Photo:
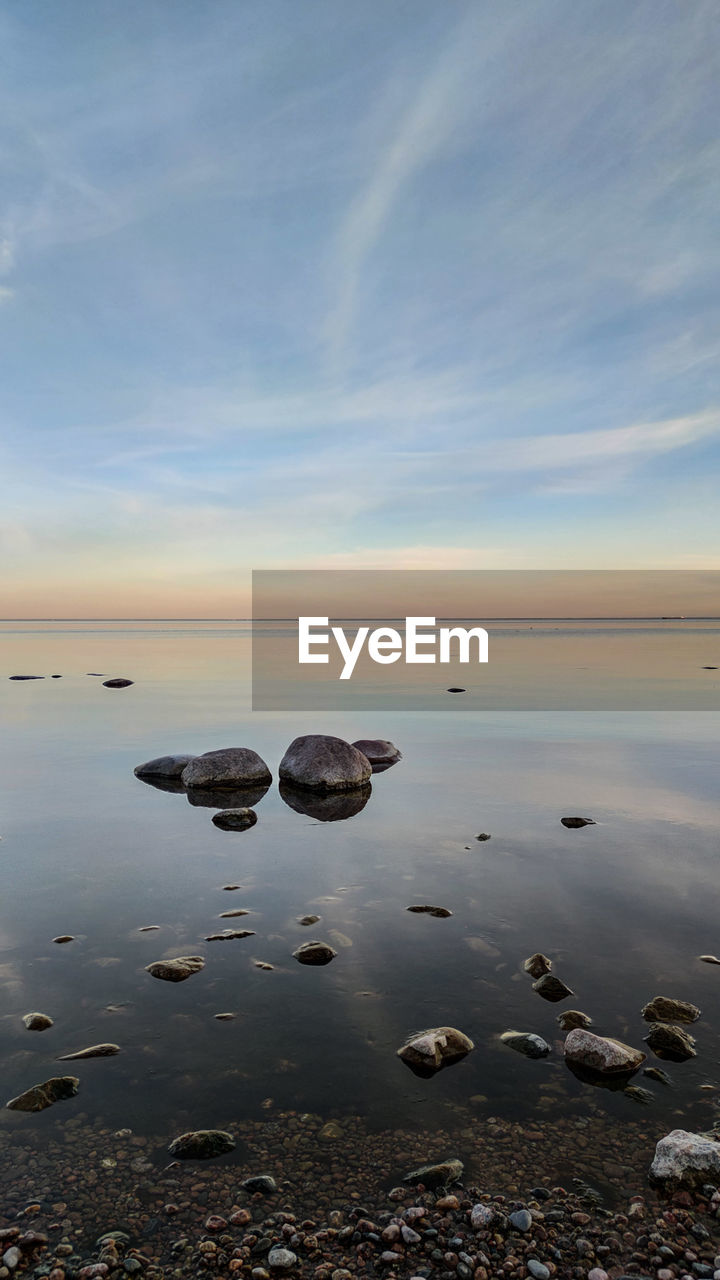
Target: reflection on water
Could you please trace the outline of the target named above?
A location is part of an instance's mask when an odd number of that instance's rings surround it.
[[[286,1109],[329,1115],[364,1115],[373,1127],[446,1126],[453,1107],[463,1125],[493,1116],[546,1122],[569,1114],[637,1118],[640,1097],[595,1088],[565,1068],[557,1006],[542,999],[521,967],[525,957],[542,950],[574,993],[572,1006],[592,1016],[595,1031],[643,1048],[642,1006],[657,993],[698,1003],[697,1058],[668,1067],[672,1088],[640,1073],[634,1082],[650,1089],[653,1124],[709,1126],[720,1092],[719,972],[697,958],[718,949],[718,719],[715,715],[365,714],[251,714],[248,710],[247,629],[236,625],[47,627],[6,624],[0,629],[0,671],[62,672],[62,681],[1,682],[3,788],[0,1007],[5,1098],[58,1074],[58,1056],[96,1042],[116,1042],[122,1051],[112,1058],[78,1063],[79,1096],[37,1116],[3,1112],[3,1125],[55,1128],[76,1108],[113,1126],[174,1136],[190,1127],[220,1127]],[[404,758],[360,793],[324,798],[274,785],[258,796],[192,793],[187,804],[167,781],[134,778],[133,766],[156,755],[238,745],[257,749],[273,771],[292,738],[307,731],[390,739]],[[426,1081],[410,1074],[395,1052],[422,1027],[456,1026],[476,1043],[469,1056]],[[205,968],[180,985],[154,981],[145,966],[182,955],[203,955]],[[302,916],[318,916],[310,937],[329,942],[339,954],[325,969],[298,965],[291,955],[309,937]],[[216,830],[208,809],[258,805],[258,824],[242,834]],[[499,1039],[509,1029],[538,1034],[552,1047],[543,1060],[526,1059]],[[254,936],[210,943],[224,912],[237,907]],[[126,673],[136,684],[112,693],[84,672]],[[41,1034],[26,1031],[21,1017],[33,1009],[49,1014],[55,1025]],[[559,821],[567,813],[586,813],[598,825],[567,831]],[[406,910],[416,903],[438,903],[454,913],[445,919]],[[50,940],[66,932],[76,940],[61,948]],[[717,637],[707,638],[708,659],[717,658]]]

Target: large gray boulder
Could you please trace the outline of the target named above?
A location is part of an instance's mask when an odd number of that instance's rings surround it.
[[[287,749],[279,767],[279,778],[295,786],[321,792],[338,792],[351,790],[365,786],[370,780],[372,771],[370,763],[365,755],[346,741],[329,735],[305,735],[295,739]]]
[[[567,1062],[600,1075],[629,1075],[635,1072],[646,1058],[644,1053],[616,1039],[599,1036],[585,1029],[577,1028],[570,1031],[565,1040],[564,1053]]]
[[[237,788],[241,786],[269,784],[273,778],[267,765],[254,750],[244,747],[237,747],[210,751],[194,758],[182,772],[182,782],[187,789],[228,788]]]
[[[699,1134],[676,1128],[657,1143],[655,1156],[649,1172],[649,1178],[652,1185],[674,1191],[681,1187],[694,1187],[709,1183],[717,1185],[720,1181],[720,1145],[715,1134]]]

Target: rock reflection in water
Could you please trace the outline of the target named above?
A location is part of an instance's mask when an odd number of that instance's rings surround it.
[[[370,797],[372,789],[370,783],[366,786],[349,791],[321,795],[308,790],[297,788],[281,781],[279,785],[279,793],[286,805],[294,811],[324,822],[331,822],[345,820],[358,814],[366,805]]]

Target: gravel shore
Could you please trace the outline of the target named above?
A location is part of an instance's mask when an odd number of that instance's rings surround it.
[[[238,1144],[232,1156],[210,1161],[172,1161],[165,1140],[106,1127],[77,1115],[51,1131],[5,1129],[0,1280],[15,1274],[59,1280],[93,1280],[108,1275],[142,1275],[148,1280],[174,1280],[208,1273],[264,1280],[269,1276],[301,1276],[319,1280],[348,1280],[348,1276],[429,1277],[439,1280],[487,1280],[493,1277],[575,1277],[579,1280],[651,1276],[657,1279],[712,1277],[720,1270],[720,1193],[713,1187],[660,1200],[646,1185],[647,1168],[662,1129],[635,1122],[608,1126],[607,1117],[565,1118],[535,1126],[489,1117],[463,1128],[371,1132],[360,1117],[327,1118],[282,1111],[263,1120],[229,1124]],[[402,1184],[402,1178],[419,1164],[460,1158],[466,1166],[459,1184],[435,1188]],[[268,1194],[242,1187],[244,1179],[267,1174],[276,1184]]]

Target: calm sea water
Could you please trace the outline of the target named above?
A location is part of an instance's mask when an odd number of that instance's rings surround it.
[[[673,1089],[636,1077],[654,1092],[654,1114],[707,1126],[716,1100],[702,1085],[720,1085],[720,970],[696,958],[720,950],[720,716],[714,712],[513,713],[458,711],[438,689],[437,711],[250,713],[248,627],[241,623],[7,623],[0,625],[1,779],[0,1009],[3,1100],[68,1069],[81,1077],[80,1097],[36,1116],[2,1113],[10,1129],[61,1125],[77,1106],[88,1115],[156,1134],[262,1115],[266,1104],[329,1115],[363,1114],[374,1127],[424,1125],[474,1096],[480,1114],[542,1117],[593,1107],[613,1118],[639,1114],[630,1098],[579,1083],[563,1065],[556,1015],[569,1006],[591,1014],[597,1031],[642,1045],[641,1005],[658,993],[700,1004],[696,1060],[666,1067]],[[375,778],[366,807],[346,821],[323,822],[287,807],[274,784],[258,805],[258,825],[244,834],[217,831],[209,810],[137,781],[132,767],[154,755],[246,744],[260,752],[274,773],[290,739],[306,731],[391,738],[404,753],[400,764]],[[418,1080],[395,1056],[407,1034],[437,1024],[453,1024],[474,1038],[476,1052],[431,1080]],[[560,1006],[542,1001],[521,969],[526,955],[544,950],[576,995]],[[180,985],[159,982],[143,970],[153,959],[182,954],[204,954],[206,969]],[[692,624],[690,680],[697,682],[698,658],[720,666],[720,631],[716,623]],[[554,1045],[548,1060],[529,1062],[498,1041],[507,1029],[538,1032]],[[615,626],[616,641],[635,663],[669,625]],[[326,969],[301,967],[291,953],[312,936],[330,940],[339,955]],[[122,1046],[117,1058],[59,1065],[57,1055],[108,1039]],[[243,941],[205,942],[206,935],[230,924],[218,914],[241,906],[252,913],[237,923],[256,932]],[[21,1019],[30,1009],[49,1013],[56,1025],[42,1034],[26,1032]],[[443,921],[405,911],[417,901],[447,906],[454,914]],[[567,814],[591,815],[598,825],[569,832],[559,822]],[[126,690],[106,690],[94,672],[134,679]],[[5,677],[15,673],[62,674],[62,679],[15,683]],[[296,923],[307,912],[322,916],[311,930]],[[61,947],[51,939],[67,932],[77,940]],[[236,1020],[218,1023],[213,1014],[229,1011]]]

